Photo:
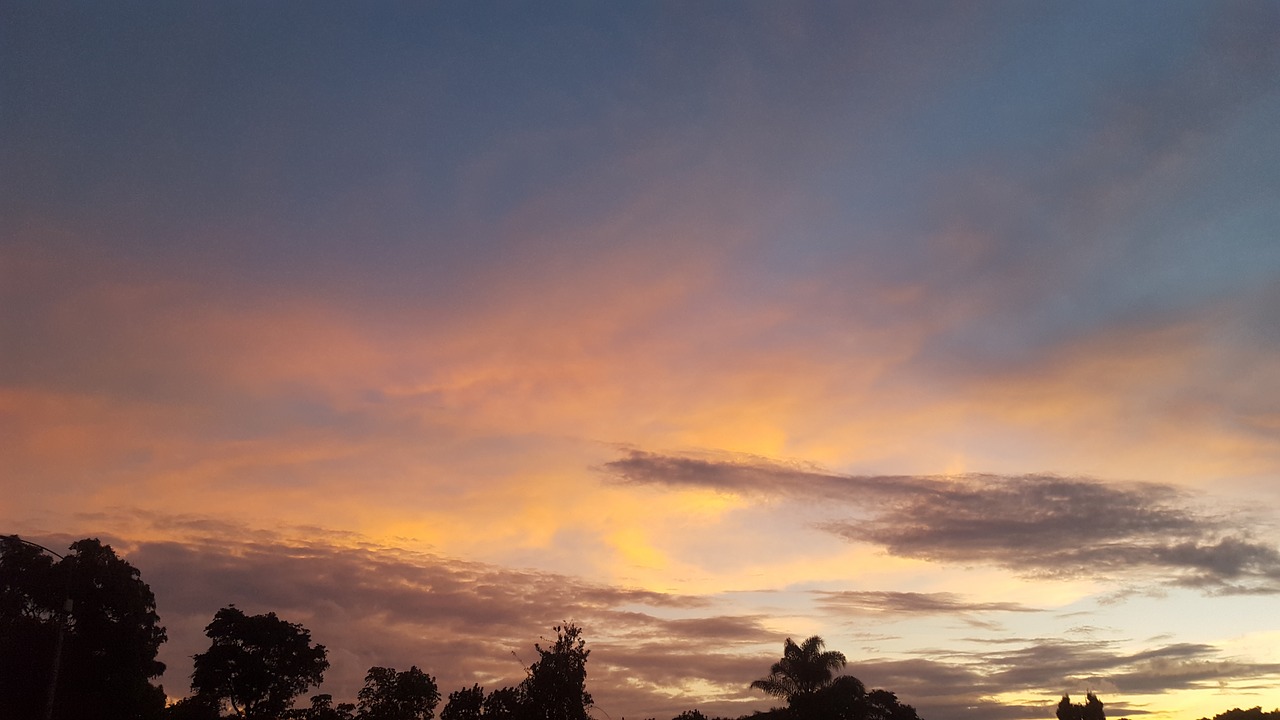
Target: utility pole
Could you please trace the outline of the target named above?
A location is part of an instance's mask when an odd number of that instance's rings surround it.
[[[65,639],[66,628],[73,608],[73,602],[70,596],[70,581],[68,578],[62,615],[59,619],[58,626],[58,633],[54,653],[45,711],[44,720],[52,720],[55,705],[57,684],[61,665],[61,656]],[[11,538],[17,542],[43,551],[55,557],[60,561],[65,560],[64,556],[40,544],[25,540],[13,534]]]

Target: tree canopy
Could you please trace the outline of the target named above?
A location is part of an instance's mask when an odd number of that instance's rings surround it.
[[[493,691],[486,696],[482,708],[482,716],[488,720],[524,720],[527,704],[523,685],[515,687],[504,687]]]
[[[588,718],[587,708],[593,705],[593,698],[585,689],[586,665],[590,651],[586,649],[581,629],[571,622],[554,628],[557,635],[555,641],[547,648],[534,644],[539,657],[528,670],[528,675],[523,686],[527,715],[530,720],[584,720]]]
[[[251,720],[275,718],[288,711],[296,697],[310,687],[320,684],[329,665],[324,645],[312,645],[310,632],[302,626],[282,620],[273,613],[249,616],[233,605],[217,611],[205,634],[213,641],[208,651],[195,655],[191,687],[198,696],[220,703],[227,702],[237,716]]]
[[[449,694],[447,702],[440,714],[440,720],[478,720],[483,716],[485,696],[483,688],[477,684],[469,688],[464,688]]]
[[[846,658],[841,652],[824,650],[825,642],[820,636],[811,636],[798,645],[790,638],[786,639],[782,658],[771,666],[769,676],[752,682],[750,687],[763,691],[767,694],[787,700],[789,704],[812,694],[831,683],[835,672],[845,666]]]
[[[332,695],[325,693],[310,697],[311,704],[308,708],[293,711],[290,717],[296,720],[354,720],[355,716],[356,705],[352,703],[340,703],[334,704]]]
[[[1082,704],[1072,702],[1068,694],[1064,694],[1057,707],[1056,716],[1059,720],[1105,720],[1104,705],[1093,692],[1088,692],[1086,696],[1086,702]]]
[[[393,668],[371,667],[367,673],[364,686],[358,693],[358,719],[363,720],[429,720],[434,717],[434,710],[441,697],[434,678],[413,665],[408,671],[398,672]]]
[[[165,628],[159,624],[154,595],[137,570],[96,538],[75,541],[65,556],[55,559],[52,552],[11,536],[0,537],[0,705],[17,717],[45,717],[51,687],[55,690],[51,717],[81,720],[158,717],[164,708],[164,691],[149,682],[163,673],[165,665],[155,660],[160,646],[167,639]]]
[[[822,637],[812,636],[798,645],[789,638],[785,641],[783,657],[771,667],[769,676],[751,683],[751,687],[786,700],[788,704],[784,716],[798,720],[919,720],[914,707],[899,702],[895,693],[879,689],[868,692],[861,681],[850,675],[835,676],[834,672],[847,665],[843,653],[826,650]]]

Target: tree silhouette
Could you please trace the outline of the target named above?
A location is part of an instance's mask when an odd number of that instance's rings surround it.
[[[841,652],[824,650],[825,644],[821,637],[813,636],[798,645],[789,638],[785,641],[783,658],[773,665],[769,676],[753,682],[751,687],[788,701],[787,710],[775,710],[765,715],[803,720],[920,720],[913,706],[901,703],[893,692],[879,689],[868,692],[862,682],[851,675],[834,676],[835,671],[845,666],[847,660]]]
[[[523,720],[526,713],[526,700],[523,685],[516,687],[505,687],[492,691],[486,697],[483,704],[483,717],[487,720]]]
[[[394,668],[372,667],[367,673],[364,687],[359,691],[357,717],[361,720],[429,720],[434,717],[434,710],[440,699],[440,694],[434,678],[413,665],[408,671],[396,672]]]
[[[529,720],[588,720],[587,708],[593,704],[593,699],[585,688],[586,664],[590,651],[586,649],[580,628],[570,622],[554,628],[557,634],[555,642],[547,649],[535,643],[535,648],[540,657],[528,670],[528,676],[522,684],[524,710]]]
[[[585,687],[586,665],[590,652],[586,648],[581,629],[571,622],[554,627],[556,638],[547,648],[535,643],[539,659],[526,669],[527,676],[518,686],[500,688],[485,695],[480,685],[450,693],[448,702],[440,714],[442,720],[590,720],[587,711],[594,701]]]
[[[864,720],[873,716],[864,684],[854,676],[844,675],[835,678],[828,684],[810,693],[796,696],[790,699],[789,707],[793,716],[801,718],[821,718],[835,720]]]
[[[281,620],[273,613],[249,616],[232,605],[217,611],[205,634],[213,640],[208,652],[195,655],[191,688],[202,698],[217,703],[228,702],[236,715],[251,720],[275,718],[285,713],[296,697],[309,687],[319,685],[329,665],[324,645],[312,645],[309,631],[300,625]]]
[[[83,539],[72,544],[66,556],[57,560],[14,536],[0,537],[0,707],[15,717],[43,718],[57,672],[52,717],[70,720],[108,720],[116,718],[158,718],[164,709],[164,692],[149,681],[164,672],[164,665],[154,659],[167,636],[157,614],[154,595],[137,570],[96,539]]]
[[[182,699],[173,704],[166,707],[163,717],[167,720],[221,720],[220,702],[212,701],[208,698],[199,696],[191,696]]]
[[[1057,707],[1056,716],[1059,720],[1105,720],[1105,715],[1103,709],[1104,705],[1091,690],[1087,695],[1085,704],[1072,703],[1068,694],[1064,694]]]
[[[449,694],[446,704],[440,714],[440,720],[479,720],[483,715],[485,697],[483,688],[477,684],[469,688],[464,688]]]
[[[785,699],[789,705],[793,705],[832,683],[834,672],[845,666],[847,658],[839,651],[824,651],[825,642],[820,636],[811,636],[798,645],[790,638],[785,640],[783,657],[771,666],[769,676],[752,682],[750,687],[764,691],[768,695]]]
[[[895,693],[881,689],[876,689],[867,694],[865,700],[865,714],[861,716],[869,720],[919,720],[919,716],[912,705],[904,704],[899,701]]]
[[[356,706],[351,703],[339,703],[334,705],[332,695],[328,694],[318,694],[310,698],[311,706],[301,711],[293,710],[293,715],[300,720],[354,720]]]

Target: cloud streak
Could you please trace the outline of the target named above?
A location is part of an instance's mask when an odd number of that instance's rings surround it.
[[[708,488],[726,492],[809,502],[833,502],[845,507],[858,519],[826,521],[820,527],[847,540],[881,546],[893,555],[939,562],[999,565],[1031,576],[1094,577],[1116,581],[1147,577],[1171,584],[1227,594],[1280,592],[1280,551],[1224,518],[1193,509],[1191,497],[1170,486],[1151,483],[1105,483],[1094,479],[1036,475],[1011,477],[990,475],[873,477],[838,475],[751,458],[739,461],[661,455],[636,451],[603,467],[622,482]]]
[[[956,593],[944,592],[926,593],[894,591],[815,591],[819,606],[833,612],[868,613],[890,615],[923,615],[1004,612],[1037,612],[1038,610],[1018,603],[1004,602],[968,602]]]
[[[1121,642],[1026,639],[1013,641],[1011,648],[994,651],[979,650],[932,654],[926,659],[851,662],[850,671],[871,685],[888,687],[911,699],[925,717],[967,718],[990,717],[1050,717],[1059,696],[1065,692],[1081,694],[1089,690],[1098,691],[1108,702],[1109,715],[1143,715],[1150,711],[1140,705],[1127,703],[1124,698],[1150,693],[1159,694],[1191,689],[1244,688],[1259,679],[1280,675],[1280,664],[1250,662],[1232,658],[1213,646],[1193,643],[1176,643],[1133,650]],[[1035,704],[1014,698],[1040,697]]]

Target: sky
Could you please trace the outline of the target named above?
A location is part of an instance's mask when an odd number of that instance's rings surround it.
[[[891,689],[929,720],[1050,718],[1062,693],[1098,692],[1111,716],[1194,719],[1237,707],[1280,707],[1280,42],[1280,5],[1273,2],[770,2],[494,3],[3,3],[0,21],[0,530],[59,548],[86,536],[109,542],[150,584],[170,640],[161,649],[167,695],[183,697],[211,615],[226,604],[304,624],[332,661],[321,691],[352,701],[369,666],[424,667],[448,691],[515,684],[558,622],[583,626],[596,718],[668,718],[688,708],[732,718],[773,704],[747,684],[766,675],[786,639],[820,634],[867,686]]]

